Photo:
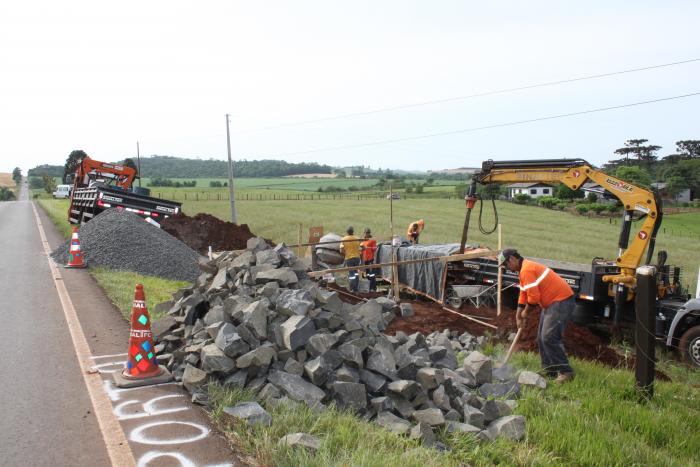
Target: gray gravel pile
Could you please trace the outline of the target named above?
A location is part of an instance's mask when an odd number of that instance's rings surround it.
[[[132,213],[109,208],[78,229],[82,252],[89,266],[101,266],[119,270],[132,271],[140,274],[193,282],[199,275],[198,261],[199,255],[185,244],[164,231],[146,222],[138,216]],[[67,264],[70,240],[54,250],[51,256],[59,264]]]
[[[202,273],[192,286],[179,290],[170,301],[156,306],[167,315],[152,325],[159,362],[167,366],[198,403],[207,405],[206,386],[212,382],[245,388],[257,394],[257,401],[248,401],[223,411],[238,422],[269,425],[273,420],[260,403],[267,406],[306,404],[321,411],[329,404],[351,411],[396,433],[420,440],[426,446],[450,449],[435,439],[435,430],[443,429],[490,441],[502,436],[518,440],[525,434],[525,417],[512,414],[523,385],[540,386],[545,382],[536,374],[527,372],[517,373],[510,367],[497,368],[492,360],[476,349],[485,343],[484,338],[447,331],[407,335],[400,332],[393,337],[382,334],[389,322],[403,311],[390,299],[380,298],[353,305],[341,301],[337,293],[320,287],[307,276],[305,264],[281,244],[272,250],[262,239],[252,238],[246,250],[225,253],[215,260],[200,262]],[[304,439],[303,434],[291,434],[282,443]]]

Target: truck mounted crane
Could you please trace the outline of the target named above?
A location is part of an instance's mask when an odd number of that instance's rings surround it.
[[[576,293],[578,321],[591,321],[610,318],[611,312],[614,326],[620,326],[625,320],[634,321],[633,299],[636,286],[636,268],[641,264],[646,250],[645,264],[650,264],[653,258],[656,236],[663,218],[662,201],[656,194],[607,174],[582,159],[543,159],[543,160],[497,161],[490,160],[483,162],[481,170],[474,174],[465,200],[467,208],[459,253],[464,251],[467,239],[471,213],[478,199],[477,184],[536,182],[557,185],[561,183],[573,190],[579,190],[588,179],[598,184],[622,203],[623,215],[616,260],[608,261],[597,258],[592,261],[590,269],[569,263],[550,261],[552,268],[568,281]],[[661,251],[658,256],[659,275],[657,301],[657,323],[654,332],[658,340],[673,348],[677,348],[683,360],[695,366],[700,366],[700,299],[692,299],[683,293],[680,284],[680,268],[666,265],[667,252]],[[481,278],[489,283],[497,273],[497,267],[492,260],[466,261],[464,265],[471,279]],[[640,229],[631,237],[635,212],[642,222]],[[506,276],[506,281],[517,282],[517,277]]]

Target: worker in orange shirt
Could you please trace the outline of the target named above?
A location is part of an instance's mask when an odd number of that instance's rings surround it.
[[[407,238],[411,244],[418,244],[420,234],[425,227],[425,223],[423,219],[410,223],[407,231]]]
[[[354,228],[350,225],[345,232],[348,234],[341,239],[340,248],[340,252],[344,254],[345,260],[345,267],[353,267],[361,265],[360,250],[360,239],[354,236]],[[357,269],[350,269],[348,273],[349,288],[351,292],[357,292],[359,288],[359,273]]]
[[[520,286],[520,293],[516,317],[518,328],[524,327],[529,313],[541,308],[537,339],[543,370],[548,376],[555,377],[555,383],[560,384],[570,381],[573,377],[573,370],[569,363],[562,340],[564,331],[572,315],[575,305],[574,295],[570,286],[557,274],[549,268],[541,264],[524,258],[514,249],[505,249],[499,255],[499,265],[503,266],[512,272],[519,272]]]
[[[374,264],[375,258],[375,253],[377,249],[377,245],[376,241],[372,237],[370,228],[365,228],[363,236],[365,240],[360,245],[362,255],[363,265],[369,265]],[[370,291],[376,291],[376,281],[377,269],[367,269],[366,272],[370,283],[369,288]]]

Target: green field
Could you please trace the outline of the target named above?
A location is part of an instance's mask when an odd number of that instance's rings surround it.
[[[504,202],[497,202],[499,221],[502,225],[504,245],[517,248],[527,256],[586,263],[597,257],[612,259],[616,258],[619,227],[616,219],[579,216],[565,212]],[[323,226],[325,232],[343,233],[348,225],[353,225],[357,232],[369,226],[378,240],[390,239],[390,202],[385,199],[370,199],[359,201],[351,199],[308,201],[240,201],[236,204],[239,223],[247,223],[253,232],[277,242],[297,243],[299,222],[305,234],[311,226]],[[409,223],[422,217],[426,222],[426,227],[421,237],[421,243],[456,243],[460,241],[465,212],[464,201],[456,199],[402,199],[393,202],[394,220],[394,232],[404,236]],[[682,267],[683,284],[694,290],[700,263],[700,213],[666,215],[657,238],[656,251],[665,250],[669,253],[668,263]],[[228,221],[231,214],[228,201],[183,201],[183,211],[190,215],[205,211]],[[484,235],[478,231],[478,205],[472,215],[468,241],[497,248],[496,234]],[[59,220],[65,216],[67,200],[40,200],[45,209]],[[490,204],[484,204],[483,227],[491,227],[494,220]],[[62,230],[68,231],[67,223],[63,223]]]
[[[527,256],[585,263],[590,263],[594,257],[614,259],[617,254],[619,227],[606,218],[584,217],[564,212],[497,201],[499,221],[503,226],[503,245],[517,248]],[[353,225],[359,231],[369,226],[378,240],[390,239],[390,209],[388,200],[371,199],[362,201],[348,200],[237,202],[238,221],[249,225],[255,234],[290,244],[297,242],[298,223],[302,223],[305,232],[312,226],[323,226],[325,232],[343,233],[348,225]],[[395,232],[404,235],[409,223],[422,217],[426,222],[426,227],[421,237],[421,243],[456,243],[460,241],[465,212],[464,201],[455,199],[410,199],[393,202]],[[684,274],[683,283],[694,288],[700,263],[700,213],[689,213],[666,216],[663,223],[667,230],[658,234],[656,250],[663,249],[668,251],[669,257],[668,263],[681,266]],[[185,213],[192,215],[198,212],[208,212],[226,220],[230,215],[228,202],[187,201],[182,205]],[[478,231],[478,205],[472,215],[468,242],[497,247],[496,235],[483,235]],[[494,219],[489,203],[484,206],[483,223],[485,227],[492,227]],[[687,236],[676,236],[679,231],[688,232]]]

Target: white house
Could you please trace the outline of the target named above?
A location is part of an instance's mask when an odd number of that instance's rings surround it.
[[[539,183],[515,183],[505,186],[508,190],[507,195],[510,200],[517,194],[526,194],[533,198],[537,198],[543,196],[553,196],[554,192],[554,188],[550,185]]]

